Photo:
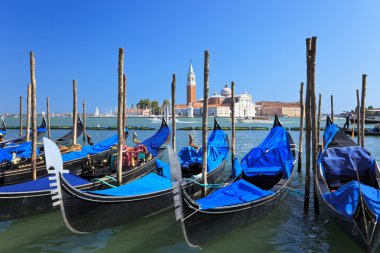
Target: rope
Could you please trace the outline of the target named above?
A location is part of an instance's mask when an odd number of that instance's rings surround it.
[[[111,180],[116,182],[117,180],[115,178],[108,175],[104,176],[109,179],[111,179]]]
[[[200,183],[197,181],[190,178],[188,178],[186,179],[194,183],[203,187],[216,188],[220,188],[224,186],[224,184],[223,183],[217,184],[204,184]]]
[[[109,182],[107,182],[103,180],[98,178],[95,178],[91,180],[93,181],[97,181],[102,183],[112,188],[113,188],[117,187],[113,185],[108,183]]]

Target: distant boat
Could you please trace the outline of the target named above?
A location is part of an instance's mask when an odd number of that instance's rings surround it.
[[[376,124],[380,123],[380,109],[374,109],[372,110],[366,110],[365,123],[368,124]],[[353,123],[353,119],[351,119],[351,123]]]
[[[247,117],[243,118],[237,118],[237,121],[240,123],[272,123],[272,120],[270,118],[266,117]]]
[[[161,123],[162,121],[162,119],[157,117],[154,115],[152,116],[154,117],[150,116],[149,121],[152,123]],[[168,122],[172,122],[172,118],[169,117]],[[179,122],[177,118],[176,120],[177,124]]]

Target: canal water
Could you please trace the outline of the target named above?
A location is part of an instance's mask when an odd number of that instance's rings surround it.
[[[179,224],[175,221],[173,210],[125,225],[89,234],[80,235],[71,233],[65,226],[59,211],[0,223],[0,253],[44,252],[101,253],[146,252],[168,253],[181,252],[196,252],[200,250],[188,247],[183,238]],[[213,240],[203,246],[201,252],[339,252],[361,252],[360,248],[330,219],[324,206],[320,202],[320,213],[317,217],[313,211],[313,201],[310,202],[310,210],[308,215],[303,215],[303,196],[299,194],[288,194],[286,198],[278,205],[270,215],[257,222],[248,225],[244,228]],[[246,153],[253,147],[258,145],[266,136],[268,131],[264,130],[236,131],[236,145],[237,157],[241,158]],[[201,131],[177,131],[177,149],[188,144],[188,134],[193,135],[196,143],[201,143]],[[376,159],[380,160],[380,138],[374,137],[366,137],[365,143],[366,147]],[[87,122],[88,126],[116,126],[116,118],[89,118]],[[127,124],[131,126],[148,126],[158,129],[161,124],[152,122],[147,118],[130,118]],[[295,172],[290,187],[304,192],[304,181],[305,175],[304,166],[302,173]],[[93,130],[89,132],[95,142],[99,141],[116,133],[116,131],[99,131]],[[201,119],[184,119],[180,118],[177,127],[201,126]],[[282,122],[285,127],[299,127],[299,118],[282,118]],[[52,125],[70,125],[72,118],[52,118]],[[136,131],[139,139],[144,139],[152,135],[155,131]],[[56,138],[64,134],[68,130],[52,130],[52,139]],[[271,128],[271,124],[237,124],[237,126],[262,126]],[[8,125],[18,125],[18,118],[7,118]],[[221,126],[230,126],[231,122],[227,119],[218,119]],[[298,143],[299,131],[290,131],[294,141]],[[7,130],[8,137],[17,136],[18,130]],[[226,175],[231,171],[230,161],[226,167]],[[343,125],[344,121],[337,121],[337,125]],[[212,119],[209,119],[209,126],[212,126]],[[126,142],[131,145],[131,139]],[[324,127],[325,121],[320,124]]]

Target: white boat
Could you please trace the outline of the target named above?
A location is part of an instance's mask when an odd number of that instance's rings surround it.
[[[162,123],[162,119],[157,117],[154,115],[152,118],[152,115],[149,119],[150,122],[153,123]],[[168,121],[170,121],[166,123],[168,123],[172,122],[172,120],[170,117]],[[177,118],[176,120],[177,124],[179,122]]]
[[[237,121],[240,123],[258,123],[267,124],[267,123],[269,124],[273,122],[273,120],[269,118],[265,117],[248,117],[244,118],[237,118]]]

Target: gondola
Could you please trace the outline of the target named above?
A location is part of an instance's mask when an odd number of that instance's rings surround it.
[[[324,204],[336,222],[346,233],[350,237],[367,252],[374,252],[380,241],[379,228],[378,223],[380,219],[380,191],[379,187],[380,179],[380,172],[378,164],[368,151],[360,147],[331,121],[332,120],[328,118],[323,138],[324,146],[319,156],[318,179],[318,188]]]
[[[5,185],[19,183],[24,182],[30,180],[32,176],[31,171],[31,164],[30,160],[31,154],[31,142],[25,142],[17,143],[12,142],[7,144],[9,145],[0,149],[8,153],[1,152],[0,159],[0,186]],[[37,149],[37,177],[47,176],[43,152],[43,149]],[[60,145],[67,144],[73,136],[73,130],[56,140]],[[78,168],[85,169],[84,166],[78,166],[83,164],[85,164],[85,160],[78,162],[74,160],[70,162],[70,169]],[[83,126],[82,122],[78,116],[77,131],[77,138],[81,135],[83,131]],[[16,154],[16,157],[11,156],[13,153]],[[105,156],[101,155],[100,157],[102,158]],[[44,129],[40,127],[39,129]],[[42,130],[39,132],[42,133]],[[97,160],[101,161],[98,159],[94,159]],[[13,159],[17,158],[17,160]]]
[[[364,135],[367,136],[380,136],[380,132],[378,127],[377,126],[371,129],[365,129],[364,131]],[[341,128],[342,131],[348,135],[352,136],[352,132],[354,131],[354,135],[357,136],[358,131],[357,129],[353,129]]]
[[[74,132],[73,128],[72,130],[63,136],[55,140],[56,143],[61,145],[72,141]],[[77,138],[83,133],[84,127],[82,122],[79,116],[78,116],[77,120],[76,133]]]
[[[184,237],[189,246],[194,247],[198,247],[212,238],[228,233],[269,214],[286,191],[286,188],[290,181],[292,175],[295,162],[295,156],[294,145],[291,137],[288,133],[282,126],[276,115],[273,127],[267,137],[258,147],[254,148],[242,158],[240,164],[236,158],[234,162],[234,170],[230,182],[205,197],[197,199],[192,198],[186,191],[183,186],[186,182],[176,175],[176,186],[173,191],[173,196],[176,203],[176,219],[180,221]],[[175,168],[170,164],[171,168]]]
[[[17,137],[7,140],[1,141],[0,144],[0,148],[11,144],[18,144],[26,142],[27,139],[26,136],[19,136],[21,137]],[[46,120],[44,116],[43,115],[41,124],[37,129],[37,139],[40,139],[45,135],[46,131]],[[30,133],[30,140],[32,137],[32,133]]]
[[[64,177],[66,174],[57,173],[58,197],[54,196],[55,200],[59,198],[63,219],[67,227],[73,232],[79,233],[90,232],[127,223],[173,208],[172,188],[171,186],[170,171],[168,165],[157,159],[156,164],[158,169],[157,173],[152,172],[136,180],[118,187],[103,190],[91,191],[83,191],[72,186]],[[208,183],[216,183],[221,180],[229,150],[228,136],[215,121],[214,128],[208,139],[208,149],[209,153],[208,160],[209,166]],[[190,194],[197,194],[202,188],[198,186],[201,179],[199,174],[195,169],[193,177],[187,176],[192,179],[185,187]],[[182,157],[182,164],[188,172],[188,167],[196,166],[202,163],[198,156],[192,153],[192,157]],[[48,166],[53,166],[55,169],[62,168],[60,160],[55,163],[48,163]],[[192,148],[185,147],[183,152]]]
[[[0,186],[0,221],[9,220],[34,215],[51,211],[54,208],[51,204],[51,200],[53,187],[50,185],[48,176],[44,176],[32,181],[28,181],[21,183],[4,186]],[[89,169],[94,168],[95,165],[99,167],[94,171],[98,171],[104,168],[108,171],[103,177],[95,177],[92,175],[83,175],[80,177],[72,173],[66,175],[69,183],[81,190],[98,190],[106,188],[116,184],[115,176],[114,155],[117,150],[113,147],[118,143],[111,141],[117,139],[117,135],[108,139],[108,142],[103,141],[85,149],[85,152],[80,151],[75,154],[67,154],[70,156],[79,157],[72,161],[81,164],[83,160],[83,166]],[[134,167],[130,166],[123,166],[122,181],[126,182],[142,176],[156,169],[156,159],[161,158],[164,154],[163,146],[167,145],[170,139],[170,131],[164,119],[161,127],[154,135],[142,142],[152,156],[152,159],[147,160],[143,163],[138,164]],[[89,154],[87,152],[95,152],[94,156],[100,160],[98,164],[94,164],[86,158]],[[64,161],[63,166],[68,171],[74,165]],[[61,159],[69,159],[66,156],[59,153]],[[104,165],[104,155],[108,160]],[[49,150],[45,150],[45,158],[48,151]],[[111,143],[111,147],[107,146]]]

